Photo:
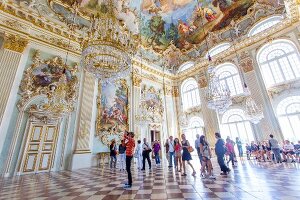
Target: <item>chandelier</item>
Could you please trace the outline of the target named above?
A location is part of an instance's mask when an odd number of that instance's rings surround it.
[[[215,69],[213,67],[209,67],[208,70],[209,77],[208,81],[208,85],[206,97],[207,98],[208,108],[215,110],[219,113],[224,113],[227,109],[232,103],[231,97],[230,95],[230,91],[226,85],[225,84],[221,84],[218,77],[217,77],[215,73]]]
[[[250,95],[246,98],[245,105],[245,114],[247,118],[248,118],[250,122],[254,124],[258,124],[260,121],[260,120],[264,118],[264,116],[262,106],[258,106],[253,99],[251,95]]]
[[[134,35],[124,27],[124,25],[116,18],[115,9],[113,4],[113,0],[99,0],[100,8],[99,13],[91,18],[91,24],[88,32],[82,43],[83,50],[82,53],[82,64],[86,70],[94,74],[102,83],[113,82],[116,80],[129,76],[130,72],[132,58],[135,54],[137,46],[137,41]]]

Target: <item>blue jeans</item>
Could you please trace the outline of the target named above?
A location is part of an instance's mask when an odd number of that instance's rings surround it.
[[[174,158],[174,165],[176,166],[174,155],[174,152],[169,152],[169,166],[172,166],[173,160]]]
[[[224,158],[224,154],[217,154],[217,160],[222,172],[224,172],[225,173],[229,171],[229,168],[225,165]]]
[[[156,164],[160,164],[160,160],[159,153],[158,152],[153,154],[155,154],[155,160]]]
[[[281,162],[281,160],[280,149],[278,148],[272,148],[273,153],[275,157],[275,159],[277,163]]]

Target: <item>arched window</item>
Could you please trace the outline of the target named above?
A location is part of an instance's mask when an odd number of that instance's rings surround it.
[[[199,117],[193,117],[189,120],[189,124],[188,127],[184,132],[186,135],[186,137],[189,142],[191,146],[194,146],[194,143],[196,139],[196,135],[199,134],[200,136],[204,134],[204,124],[203,120]]]
[[[179,67],[178,72],[181,72],[190,68],[194,66],[194,63],[192,62],[188,62],[186,63],[185,63]]]
[[[208,51],[210,56],[212,57],[226,50],[231,47],[230,43],[223,43],[221,44],[220,44],[212,48]],[[208,52],[206,55],[206,58],[208,58]]]
[[[251,143],[249,142],[254,141],[254,138],[251,126],[249,121],[245,116],[244,111],[241,109],[230,109],[225,112],[222,117],[221,124],[221,134],[222,134],[224,138],[228,136],[233,140],[235,141],[235,138],[238,137],[240,138],[242,142],[247,143]]]
[[[216,67],[216,76],[218,76],[221,84],[226,85],[229,89],[231,93],[231,96],[235,96],[236,95],[241,94],[244,92],[242,83],[237,69],[236,66],[230,63],[224,63],[226,64],[222,64]]]
[[[248,34],[248,36],[253,36],[264,31],[264,30],[268,29],[282,21],[283,17],[281,16],[274,16],[270,17],[258,23],[254,26],[251,29]]]
[[[181,88],[181,92],[182,100],[183,110],[200,105],[200,100],[199,91],[197,83],[193,78],[188,78],[190,79],[185,80],[182,85]]]
[[[286,98],[279,103],[277,107],[277,115],[283,134],[284,138],[287,139],[291,141],[295,141],[300,140],[300,131],[299,133],[300,127],[300,96],[291,96]]]
[[[300,77],[300,65],[299,54],[297,49],[293,43],[287,40],[276,40],[271,43],[266,45],[262,47],[258,53],[257,58],[258,62],[260,66],[266,87],[269,87],[281,83],[295,79]]]

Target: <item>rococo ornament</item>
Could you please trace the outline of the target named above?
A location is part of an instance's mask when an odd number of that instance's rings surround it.
[[[45,96],[44,102],[39,105],[34,106],[30,108],[30,112],[38,112],[43,113],[43,115],[59,117],[65,114],[68,114],[74,110],[74,105],[77,99],[78,78],[75,74],[77,71],[77,66],[72,66],[66,65],[61,57],[55,57],[51,59],[45,60],[40,59],[40,52],[36,51],[33,56],[33,63],[24,73],[22,81],[20,87],[20,91],[21,99],[18,104],[19,108],[23,107],[26,102],[34,96],[43,95]]]
[[[19,36],[11,34],[5,34],[4,40],[5,38],[4,45],[4,49],[6,49],[20,53],[24,53],[23,52],[26,47],[28,43],[28,39],[22,38]]]
[[[113,4],[113,0],[106,1],[102,0],[100,6],[100,10],[97,15],[92,18],[90,27],[86,37],[82,43],[83,50],[82,51],[82,64],[88,71],[92,73],[103,82],[113,82],[116,80],[127,77],[130,73],[132,57],[135,55],[138,44],[135,36],[121,25],[119,20],[116,17],[115,9]]]

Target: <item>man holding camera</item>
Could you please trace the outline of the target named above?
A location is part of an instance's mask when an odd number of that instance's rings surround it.
[[[145,170],[145,160],[147,159],[148,164],[149,166],[149,170],[151,170],[151,164],[150,155],[149,155],[152,151],[151,147],[147,142],[145,137],[143,141],[144,141],[144,142],[142,146],[143,152],[142,150],[143,162],[143,166],[141,170]]]
[[[124,188],[131,188],[132,186],[132,182],[131,167],[131,163],[133,156],[135,148],[134,132],[128,132],[126,131],[124,135],[125,144],[126,146],[126,170],[128,174],[128,182],[129,183],[125,184]]]

